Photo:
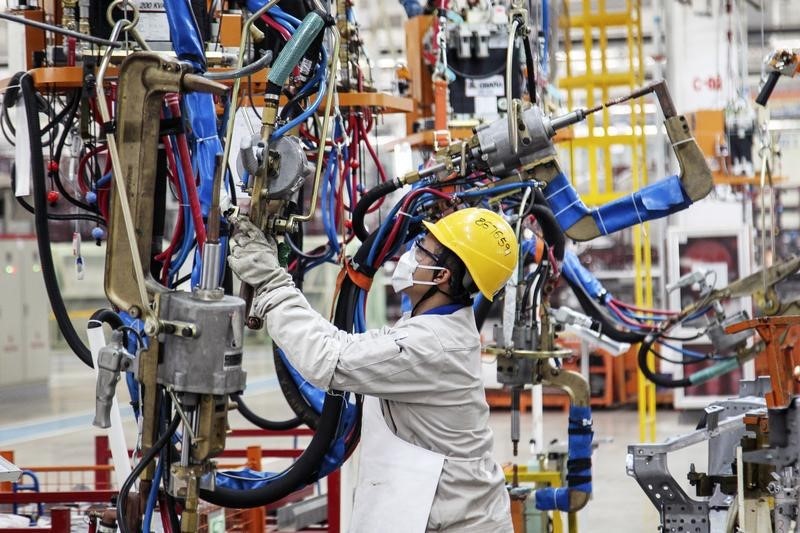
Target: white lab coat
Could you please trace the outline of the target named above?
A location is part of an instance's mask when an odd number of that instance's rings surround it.
[[[502,470],[492,457],[493,435],[488,426],[489,410],[482,383],[479,337],[471,307],[466,307],[447,315],[432,314],[403,318],[392,327],[386,327],[361,334],[350,334],[338,329],[311,308],[303,295],[293,285],[288,276],[275,275],[254,301],[255,312],[265,318],[267,331],[301,374],[318,388],[350,391],[380,398],[385,421],[393,433],[408,443],[445,456],[425,531],[482,532],[501,533],[512,532],[509,501]]]

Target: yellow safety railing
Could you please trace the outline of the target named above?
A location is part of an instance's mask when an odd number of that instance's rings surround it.
[[[613,97],[640,87],[645,84],[640,0],[626,0],[625,10],[606,10],[606,0],[582,0],[577,12],[570,12],[568,2],[563,2],[561,25],[565,36],[564,47],[566,54],[566,76],[558,80],[558,86],[566,91],[568,108],[573,109],[579,106],[590,108]],[[610,109],[606,108],[600,113],[587,117],[587,135],[576,134],[570,145],[570,175],[575,176],[577,154],[586,153],[588,179],[583,184],[574,184],[587,204],[600,205],[638,190],[648,183],[647,169],[644,104],[639,100],[633,100],[626,104],[630,118],[630,131],[618,131],[620,127],[612,125]],[[644,307],[652,307],[653,301],[651,250],[647,224],[632,228],[635,304]],[[640,436],[642,442],[655,441],[656,399],[656,387],[639,373],[637,383]],[[630,188],[615,187],[612,151],[623,147],[630,155]],[[616,37],[624,34],[625,46],[609,47],[609,34]],[[584,58],[585,69],[581,72],[576,68],[581,52]],[[573,47],[572,40],[581,41],[582,47]]]

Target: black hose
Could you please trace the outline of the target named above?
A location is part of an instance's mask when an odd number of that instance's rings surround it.
[[[277,378],[282,392],[288,404],[300,422],[313,429],[317,427],[320,415],[314,409],[306,400],[292,376],[288,367],[285,363],[279,352],[280,349],[273,343],[273,357]]]
[[[599,323],[601,332],[613,340],[626,343],[633,344],[641,342],[645,339],[645,334],[623,329],[617,326],[606,314],[596,301],[590,297],[583,287],[572,281],[566,276],[562,276],[567,282],[570,287],[577,298],[583,311],[594,320]]]
[[[127,522],[126,510],[128,497],[134,482],[161,451],[167,443],[172,435],[177,429],[181,421],[180,416],[176,414],[173,418],[171,423],[167,429],[147,451],[133,469],[131,473],[125,481],[120,489],[117,501],[117,520],[120,533],[127,533],[129,530]]]
[[[355,234],[358,239],[363,242],[367,239],[369,233],[365,226],[365,217],[370,207],[379,199],[397,190],[402,186],[398,180],[394,179],[379,184],[367,191],[357,203],[352,216],[352,227]]]
[[[527,81],[528,87],[529,97],[532,104],[536,104],[537,99],[536,90],[536,82],[532,49],[529,36],[524,36],[523,38],[524,50],[526,58]]]
[[[327,452],[336,435],[344,400],[343,396],[339,394],[327,394],[320,417],[319,424],[313,438],[303,453],[284,473],[267,484],[251,490],[237,490],[217,485],[213,491],[200,489],[200,497],[204,500],[215,505],[242,509],[260,507],[268,503],[277,501],[311,481],[318,470],[322,459]]]
[[[296,428],[302,424],[302,421],[297,417],[287,420],[278,422],[265,419],[261,417],[248,408],[239,394],[234,394],[229,397],[236,403],[238,410],[244,418],[256,426],[262,429],[276,431],[284,431]]]
[[[494,302],[485,297],[482,297],[475,308],[474,311],[476,326],[479,331],[482,329],[483,325],[491,310]],[[495,300],[498,298],[499,294],[495,296]]]
[[[535,216],[537,221],[542,229],[545,242],[552,248],[554,257],[560,262],[564,260],[566,237],[553,212],[549,207],[543,206],[535,203],[531,208],[531,213]]]
[[[46,188],[38,112],[36,108],[36,92],[31,75],[23,75],[20,79],[20,86],[25,107],[25,111],[28,128],[35,213],[34,214],[38,248],[44,282],[50,303],[60,330],[66,342],[76,355],[89,367],[93,367],[90,351],[80,338],[70,320],[58,284],[50,243],[50,237],[47,219],[47,209],[45,195]]]
[[[123,328],[124,324],[119,315],[110,309],[103,308],[96,311],[91,315],[89,327],[95,327],[91,322],[95,322],[98,326],[101,323],[106,323],[113,329]]]
[[[647,360],[647,356],[650,351],[652,346],[656,339],[653,335],[648,335],[642,342],[639,349],[637,361],[639,368],[645,377],[658,386],[669,388],[680,388],[692,385],[691,380],[687,377],[678,380],[667,378],[654,372],[648,367]]]

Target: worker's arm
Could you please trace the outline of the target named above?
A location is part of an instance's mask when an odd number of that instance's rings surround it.
[[[318,388],[341,390],[377,396],[381,398],[408,401],[420,401],[425,393],[434,391],[443,352],[435,335],[418,323],[404,325],[398,328],[386,327],[361,334],[350,334],[335,327],[312,308],[300,291],[295,288],[287,273],[285,285],[261,292],[254,301],[256,313],[264,318],[268,332],[301,375]]]
[[[232,240],[229,262],[232,269],[242,281],[257,287],[257,295],[254,300],[254,312],[265,319],[267,331],[298,372],[313,385],[324,390],[334,389],[374,395],[385,398],[422,401],[423,394],[434,391],[443,352],[435,334],[418,321],[409,321],[399,328],[384,328],[360,334],[351,334],[337,328],[312,308],[304,296],[294,285],[290,275],[278,264],[274,239],[266,237],[247,221],[238,223],[239,231]]]

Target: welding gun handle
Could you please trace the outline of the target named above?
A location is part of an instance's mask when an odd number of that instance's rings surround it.
[[[122,368],[122,364],[123,354],[120,346],[112,344],[101,349],[98,355],[98,359],[97,363],[98,369],[96,383],[96,399],[95,416],[93,422],[94,427],[107,428],[111,426],[111,410],[116,392],[116,386],[120,378],[120,372]]]
[[[242,282],[240,289],[239,296],[245,301],[245,314],[247,318],[246,324],[249,329],[254,330],[262,329],[263,321],[259,316],[251,315],[252,304],[255,293],[254,287],[246,283]]]
[[[765,107],[781,75],[779,71],[771,71],[755,100],[756,103]]]

